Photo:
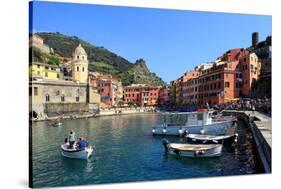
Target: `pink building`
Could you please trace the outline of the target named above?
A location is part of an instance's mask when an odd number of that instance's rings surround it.
[[[89,75],[89,83],[95,87],[97,87],[100,95],[101,96],[101,100],[102,106],[110,107],[117,106],[118,102],[122,99],[122,85],[121,81],[118,80],[111,77],[113,76],[109,75],[103,75],[99,73],[95,72],[90,72]]]

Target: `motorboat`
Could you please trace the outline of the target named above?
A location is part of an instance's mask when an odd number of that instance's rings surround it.
[[[165,150],[169,154],[181,157],[217,157],[221,155],[222,151],[223,144],[192,144],[184,143],[186,144],[180,143],[170,143],[168,140],[164,139],[162,143],[163,143]]]
[[[206,109],[198,109],[198,112],[174,112],[162,113],[162,123],[158,125],[152,129],[152,135],[170,135],[183,136],[187,133],[192,134],[201,134],[201,131],[204,130],[206,134],[219,135],[224,135],[228,129],[235,126],[237,121],[234,117],[230,116],[225,117],[221,116],[213,118],[212,113],[215,111],[210,111]]]
[[[62,156],[69,158],[82,159],[87,159],[92,155],[93,151],[93,147],[91,146],[90,146],[83,148],[79,148],[74,145],[74,148],[69,148],[69,143],[66,143],[61,145],[61,152]]]
[[[237,142],[238,132],[237,134],[236,129],[234,126],[233,128],[229,128],[225,135],[214,135],[204,134],[204,132],[201,133],[203,134],[186,134],[185,137],[186,138],[188,143],[192,143],[207,144],[215,144],[228,143]]]

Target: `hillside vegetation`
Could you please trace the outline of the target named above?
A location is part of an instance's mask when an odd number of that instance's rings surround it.
[[[58,33],[44,32],[36,33],[44,39],[45,44],[54,49],[55,54],[64,57],[71,58],[74,50],[80,43],[87,53],[89,62],[89,71],[95,71],[100,72],[104,74],[110,74],[122,80],[123,85],[128,85],[133,83],[138,84],[151,84],[160,86],[165,84],[163,80],[154,73],[151,73],[147,67],[144,60],[140,59],[133,63],[130,62],[124,58],[110,51],[103,47],[98,47],[91,44],[75,36],[69,36]]]

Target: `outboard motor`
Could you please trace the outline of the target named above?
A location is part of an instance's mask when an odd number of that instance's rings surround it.
[[[64,142],[65,144],[68,143],[68,138],[65,138]]]
[[[166,146],[170,143],[169,142],[167,139],[163,139],[162,143],[164,147],[166,153],[168,151],[168,147]]]

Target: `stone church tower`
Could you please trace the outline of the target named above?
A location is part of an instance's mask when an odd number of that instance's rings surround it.
[[[88,64],[87,55],[83,47],[82,47],[80,43],[76,48],[73,54],[72,65],[72,80],[77,83],[87,83],[88,81]]]

